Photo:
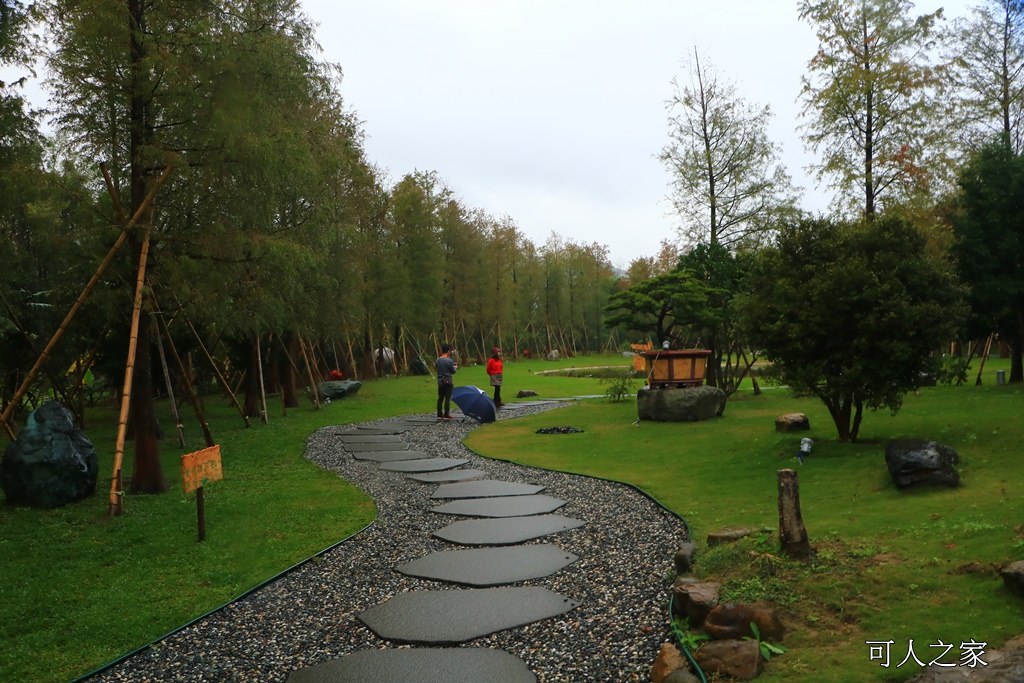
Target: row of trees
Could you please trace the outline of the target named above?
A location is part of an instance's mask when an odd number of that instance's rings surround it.
[[[125,253],[116,255],[46,365],[42,384],[66,395],[88,365],[122,375],[137,267],[145,256],[145,299],[139,323],[129,428],[136,442],[132,491],[153,492],[167,487],[159,468],[153,401],[157,329],[164,321],[180,354],[202,359],[201,340],[214,352],[220,373],[261,374],[258,352],[280,365],[282,384],[294,383],[304,340],[336,349],[322,355],[356,376],[371,371],[375,349],[402,343],[412,355],[434,355],[437,342],[450,341],[474,356],[495,345],[524,348],[599,348],[608,342],[601,310],[614,284],[606,248],[552,238],[540,247],[529,242],[510,217],[495,217],[465,205],[435,173],[413,172],[394,182],[365,158],[361,125],[339,95],[340,68],[318,60],[313,27],[296,0],[232,0],[198,3],[175,0],[3,0],[2,66],[29,74],[37,57],[45,63],[53,96],[49,112],[31,112],[17,82],[0,84],[0,235],[7,267],[0,272],[0,370],[5,409],[46,342],[123,232],[127,237]],[[267,349],[292,349],[290,361]],[[53,135],[39,132],[47,115]],[[32,32],[46,26],[46,44]]]
[[[1024,381],[1021,353],[1024,330],[1022,233],[1019,216],[1024,197],[1020,181],[1022,118],[1024,111],[1024,4],[1017,0],[986,0],[968,15],[945,26],[941,10],[914,17],[909,0],[808,0],[798,3],[798,14],[814,28],[820,44],[802,81],[804,142],[818,155],[817,178],[837,191],[830,218],[802,218],[792,184],[766,131],[771,110],[749,105],[696,48],[688,59],[686,80],[676,82],[669,102],[669,141],[660,155],[673,177],[672,197],[682,222],[679,237],[690,246],[677,265],[612,298],[610,323],[652,330],[659,342],[698,338],[715,352],[709,381],[731,391],[753,362],[757,348],[786,382],[819,396],[828,407],[842,439],[856,439],[864,407],[898,410],[903,394],[932,372],[933,352],[956,335],[982,340],[994,333],[1009,343],[1012,359],[1010,382]]]

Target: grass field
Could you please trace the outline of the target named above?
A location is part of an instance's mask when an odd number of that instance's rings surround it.
[[[920,659],[930,660],[927,643],[977,640],[996,645],[1024,628],[1020,602],[1010,598],[992,567],[1024,555],[1020,465],[1022,387],[993,386],[994,370],[1006,366],[989,361],[986,386],[937,387],[909,396],[899,416],[868,413],[862,430],[863,444],[841,445],[823,407],[810,399],[793,399],[784,388],[734,395],[721,419],[697,424],[636,424],[635,404],[593,400],[564,410],[486,426],[470,435],[469,446],[485,455],[633,482],[687,518],[697,540],[726,523],[776,527],[776,470],[795,466],[796,436],[775,434],[773,419],[784,412],[805,411],[811,418],[814,455],[799,469],[803,515],[818,558],[805,566],[778,558],[771,538],[754,539],[727,550],[701,551],[697,571],[723,581],[730,600],[764,599],[779,605],[789,627],[787,654],[771,660],[764,681],[835,680],[903,680],[913,671],[896,666],[914,637]],[[223,450],[225,480],[207,487],[207,542],[197,543],[194,495],[181,494],[179,455],[201,447],[197,430],[186,422],[190,446],[179,450],[172,431],[161,445],[171,492],[157,496],[127,496],[124,517],[111,518],[105,513],[114,438],[112,407],[89,413],[86,431],[100,452],[100,480],[96,497],[52,512],[0,506],[0,680],[48,683],[72,680],[210,611],[353,533],[374,518],[373,503],[355,489],[302,459],[306,436],[323,426],[412,413],[432,413],[435,394],[432,379],[411,377],[366,383],[358,395],[315,411],[311,407],[289,410],[286,418],[272,404],[270,424],[247,428],[223,398],[207,398],[211,430]],[[882,456],[887,439],[928,436],[953,446],[961,455],[962,488],[900,493],[890,484]],[[598,379],[535,375],[539,370],[624,363],[620,357],[591,357],[552,362],[506,362],[506,399],[526,387],[546,398],[604,393]],[[867,641],[893,641],[893,666],[886,670],[868,659]],[[483,367],[461,369],[456,383],[487,385]],[[536,428],[566,424],[586,430],[578,435],[536,435]]]

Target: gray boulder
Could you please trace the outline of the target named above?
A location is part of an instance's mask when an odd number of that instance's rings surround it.
[[[7,446],[0,467],[0,483],[9,504],[48,509],[60,507],[83,499],[95,493],[98,473],[98,459],[94,446],[81,430],[75,426],[72,414],[59,402],[51,401],[38,408],[29,415],[26,427],[20,433],[17,440]]]
[[[356,394],[361,386],[361,382],[350,380],[341,380],[339,381],[329,381],[320,383],[318,389],[321,400],[328,399],[335,400]]]
[[[1024,561],[1016,561],[1004,567],[1000,570],[1000,574],[1003,578],[1005,587],[1012,593],[1019,597],[1024,598]]]
[[[726,403],[726,394],[721,389],[704,385],[696,387],[654,389],[647,387],[641,388],[637,393],[638,414],[641,420],[687,422],[706,420],[723,415]]]
[[[775,428],[777,432],[786,432],[806,430],[810,430],[809,417],[803,413],[790,413],[776,418],[775,423]]]
[[[409,366],[409,374],[416,376],[426,376],[431,374],[429,368],[423,359],[418,357],[411,360]]]
[[[923,485],[959,487],[959,474],[955,467],[959,461],[959,457],[955,450],[948,446],[927,440],[899,440],[888,443],[885,454],[885,460],[891,476],[897,487],[901,489]]]

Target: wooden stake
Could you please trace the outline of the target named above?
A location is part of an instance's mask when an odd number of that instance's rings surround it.
[[[175,399],[168,366],[160,333],[156,335],[157,346],[165,381],[168,396],[174,421],[178,435],[180,447],[185,448],[185,441],[183,427],[179,414]]]
[[[232,403],[242,418],[247,429],[251,426],[243,408],[237,400],[235,394],[231,389],[216,363],[208,351],[201,338],[190,321],[186,318],[185,323],[195,338],[210,365],[224,388],[228,393]]]
[[[792,469],[782,469],[777,472],[778,484],[778,498],[779,532],[782,553],[800,559],[808,559],[813,555],[813,551],[808,542],[808,535],[803,522],[800,506],[798,477],[796,471]]]
[[[263,369],[260,338],[257,333],[256,338],[257,359],[259,370],[259,383],[261,399],[261,418],[263,424],[268,424],[268,413],[263,373]]]
[[[311,390],[313,395],[313,401],[316,409],[320,411],[321,405],[320,405],[318,384],[314,380],[312,369],[304,340],[300,334],[298,338],[301,352],[305,361]]]
[[[169,332],[166,322],[161,314],[157,314],[157,320],[160,327],[160,332],[167,342],[167,346],[179,372],[185,391],[194,410],[204,437],[206,447],[213,447],[215,443],[209,428],[200,402],[190,380],[190,374],[178,353]],[[159,310],[154,297],[153,304],[155,309]]]

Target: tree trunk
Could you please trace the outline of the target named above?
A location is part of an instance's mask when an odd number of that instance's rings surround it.
[[[792,469],[784,469],[777,472],[778,486],[779,535],[782,553],[797,559],[808,559],[813,555],[813,551],[809,544],[808,535],[803,522],[800,507],[798,476],[796,471]]]
[[[258,355],[256,347],[256,341],[254,336],[248,346],[248,351],[247,366],[245,380],[245,394],[243,410],[246,417],[260,417],[261,414],[260,407],[259,379],[261,371],[258,361]]]
[[[137,349],[132,384],[130,427],[134,435],[134,458],[130,492],[147,494],[160,493],[169,490],[169,483],[162,473],[162,468],[159,456],[158,441],[159,427],[154,409],[150,344],[151,319],[149,315],[143,314],[139,321]]]
[[[298,357],[297,342],[293,333],[288,333],[285,337],[284,350],[280,356],[282,362],[278,363],[280,376],[281,388],[283,395],[284,408],[299,408],[297,393],[297,380],[293,366],[293,360]]]

